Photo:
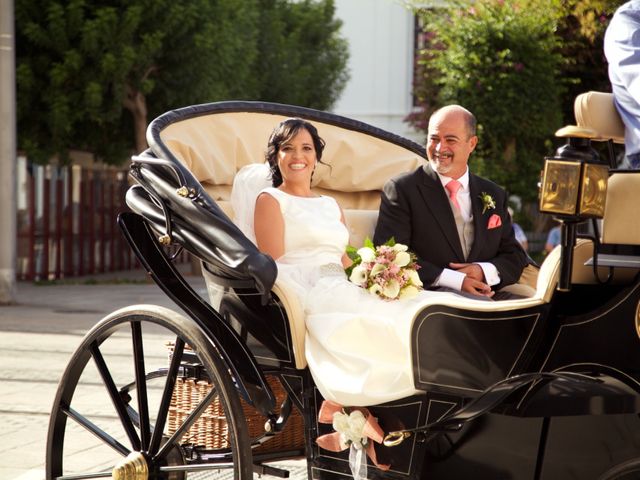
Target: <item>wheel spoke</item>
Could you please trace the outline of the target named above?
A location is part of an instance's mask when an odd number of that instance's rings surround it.
[[[141,443],[144,450],[148,450],[150,439],[150,425],[145,368],[144,351],[143,347],[141,325],[139,321],[131,322],[134,364],[136,381],[136,388],[138,399],[140,434]]]
[[[216,388],[211,388],[211,389],[200,403],[187,417],[182,424],[171,436],[159,451],[154,460],[163,458],[169,451],[174,443],[177,443],[186,432],[198,419],[213,400],[217,394]]]
[[[159,471],[164,473],[177,472],[191,472],[208,471],[212,469],[226,469],[233,468],[233,462],[225,461],[227,462],[213,463],[208,463],[187,465],[175,466],[163,466],[159,467]]]
[[[124,404],[106,364],[96,342],[93,342],[90,347],[90,351],[107,390],[125,431],[131,443],[134,450],[140,450],[140,441],[135,430],[135,428],[127,412],[126,405]]]
[[[112,478],[112,471],[105,471],[103,472],[98,472],[79,474],[75,474],[65,475],[54,477],[54,480],[81,480],[99,478]]]
[[[65,415],[73,420],[81,426],[115,450],[125,456],[126,456],[131,452],[126,447],[97,426],[83,415],[69,407],[67,408],[61,408],[61,410]]]
[[[129,417],[132,421],[134,425],[140,425],[140,418],[138,413],[134,408],[129,405],[127,405],[127,412]],[[153,433],[154,429],[152,425],[151,429],[151,433]]]
[[[153,455],[157,452],[159,448],[167,417],[173,392],[175,387],[176,379],[181,361],[185,342],[179,337],[177,337],[174,346],[173,354],[168,371],[156,421],[155,427],[148,452]]]

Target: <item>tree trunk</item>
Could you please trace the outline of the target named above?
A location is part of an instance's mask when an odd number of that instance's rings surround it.
[[[132,114],[134,122],[134,127],[135,149],[137,153],[143,152],[148,146],[146,139],[147,119],[147,114],[146,99],[141,92],[131,87],[127,87],[127,95],[124,101],[124,105]]]

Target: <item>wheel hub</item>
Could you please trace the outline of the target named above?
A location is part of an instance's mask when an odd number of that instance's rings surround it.
[[[146,458],[141,452],[132,452],[112,469],[112,480],[148,480],[148,473],[149,471]]]

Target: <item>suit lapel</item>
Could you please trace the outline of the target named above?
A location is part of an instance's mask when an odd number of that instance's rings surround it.
[[[455,221],[448,198],[436,173],[432,170],[430,166],[426,165],[422,170],[422,181],[418,183],[418,189],[427,207],[432,213],[446,240],[457,255],[457,261],[463,262],[464,258],[463,251]]]

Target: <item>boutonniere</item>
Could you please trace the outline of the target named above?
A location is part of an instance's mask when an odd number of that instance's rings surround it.
[[[496,205],[494,200],[491,195],[487,194],[486,192],[482,192],[479,196],[482,202],[483,206],[482,214],[483,214],[489,209],[495,209]]]

